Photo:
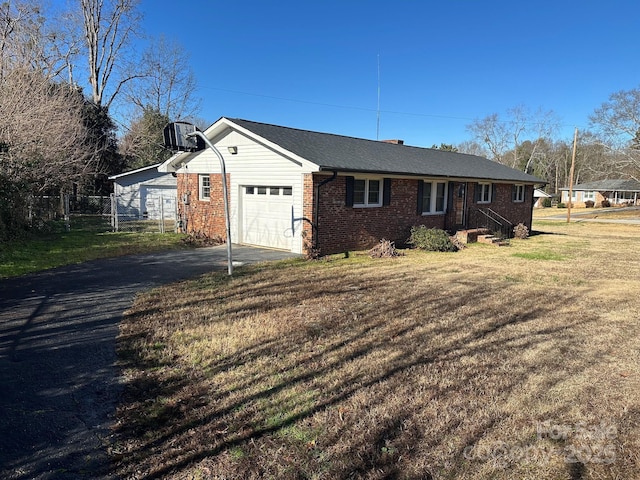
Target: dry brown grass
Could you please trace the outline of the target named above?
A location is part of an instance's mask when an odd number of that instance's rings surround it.
[[[405,257],[372,260],[365,254],[314,262],[293,261],[241,269],[231,281],[217,273],[142,295],[121,324],[120,351],[126,375],[126,396],[119,410],[113,454],[122,478],[300,479],[375,478],[429,479],[523,479],[634,478],[640,468],[640,385],[639,226],[554,223],[533,229],[545,231],[507,247],[476,245],[456,253],[407,252]]]

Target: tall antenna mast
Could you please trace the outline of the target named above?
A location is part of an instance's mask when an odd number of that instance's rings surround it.
[[[377,117],[376,136],[376,140],[379,140],[380,120],[380,56],[378,53],[377,58],[377,84],[378,82],[377,91]]]

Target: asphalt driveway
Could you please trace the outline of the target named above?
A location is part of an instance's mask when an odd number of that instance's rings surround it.
[[[0,479],[39,479],[112,478],[106,453],[110,434],[109,429],[122,387],[116,363],[116,338],[122,314],[132,303],[136,293],[164,284],[193,277],[216,269],[226,271],[226,246],[105,259],[55,269],[36,274],[0,281]],[[234,262],[249,263],[276,260],[293,256],[285,252],[234,245]]]

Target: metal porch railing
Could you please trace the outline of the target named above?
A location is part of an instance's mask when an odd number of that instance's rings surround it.
[[[499,238],[509,239],[513,237],[513,223],[501,215],[490,208],[470,207],[468,224],[470,228],[486,228],[494,235],[501,237]]]

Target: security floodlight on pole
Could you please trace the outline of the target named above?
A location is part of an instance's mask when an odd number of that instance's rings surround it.
[[[187,134],[186,137],[190,138],[195,136],[203,140],[208,147],[216,154],[220,162],[222,178],[224,205],[224,209],[226,225],[226,239],[227,249],[228,271],[228,275],[232,276],[233,270],[231,236],[229,206],[225,161],[222,155],[218,150],[201,131],[195,131]]]

